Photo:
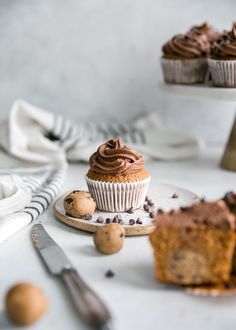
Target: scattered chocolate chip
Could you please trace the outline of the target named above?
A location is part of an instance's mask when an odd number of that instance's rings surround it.
[[[158,213],[162,214],[163,213],[165,212],[161,209],[158,209],[157,212]]]
[[[149,217],[151,218],[155,218],[156,213],[153,211],[149,213]]]
[[[130,219],[129,222],[130,225],[134,225],[135,224],[135,220],[134,219]]]
[[[169,214],[172,215],[175,213],[175,210],[171,209],[173,210],[170,210]]]
[[[145,198],[146,203],[147,202],[149,201],[149,197],[147,195]]]
[[[206,218],[205,217],[202,221],[203,224],[207,225],[208,223],[208,219]]]
[[[171,197],[171,198],[175,199],[179,197],[175,192]]]
[[[104,222],[104,218],[101,216],[99,216],[96,221],[98,223],[103,223]]]
[[[114,217],[112,222],[114,223],[118,223],[119,221],[119,217],[117,215]]]
[[[127,210],[127,213],[131,214],[134,213],[134,208],[132,206],[131,208]]]
[[[73,201],[73,199],[71,198],[67,198],[65,201],[66,203],[71,204]]]
[[[107,224],[112,222],[112,219],[110,218],[106,218],[106,222]]]
[[[149,206],[154,206],[154,202],[151,200],[149,200],[148,203]]]
[[[148,204],[144,204],[143,209],[144,207],[144,210],[148,212],[149,210],[149,205]]]
[[[184,212],[188,210],[190,208],[188,207],[180,207],[180,210]]]
[[[136,224],[140,224],[141,225],[143,223],[141,219],[139,218],[137,218],[136,223]]]
[[[116,276],[115,275],[113,271],[112,270],[108,270],[105,274],[106,277],[109,278]]]
[[[205,198],[201,198],[200,201],[200,203],[205,203],[206,202]]]
[[[83,218],[86,220],[91,220],[92,219],[92,215],[87,215]]]
[[[80,190],[74,190],[73,193],[75,193],[75,194],[80,192]]]

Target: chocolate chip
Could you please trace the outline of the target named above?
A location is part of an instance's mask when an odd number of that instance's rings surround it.
[[[180,209],[181,211],[185,212],[190,208],[188,207],[180,207]]]
[[[119,217],[117,215],[114,217],[112,222],[114,223],[118,223],[119,221]]]
[[[83,217],[85,218],[83,219],[87,220],[91,220],[92,219],[92,215],[87,215]]]
[[[141,225],[143,223],[141,219],[139,218],[137,218],[136,223],[136,224],[140,224]]]
[[[176,274],[177,279],[181,281],[181,280],[185,279],[184,278],[183,274]]]
[[[171,209],[173,210],[170,210],[169,214],[172,215],[175,213],[175,210]]]
[[[149,210],[149,205],[148,204],[144,204],[143,209],[144,207],[144,210],[148,212]]]
[[[129,222],[130,225],[134,225],[135,224],[135,220],[134,219],[130,219]]]
[[[208,219],[207,218],[203,218],[202,223],[206,225],[208,224]]]
[[[67,198],[65,201],[66,203],[71,204],[73,201],[73,199],[71,198]]]
[[[113,271],[112,270],[108,270],[105,274],[106,277],[109,278],[116,276],[115,275]]]
[[[145,198],[146,203],[147,202],[149,201],[149,197],[147,195]]]
[[[155,218],[156,213],[153,211],[149,213],[149,217],[151,218]]]
[[[99,216],[96,221],[98,223],[103,223],[104,222],[104,218],[101,216]]]
[[[175,192],[171,197],[171,198],[175,199],[179,197]]]
[[[127,213],[131,214],[134,213],[134,208],[132,206],[131,208],[127,210]]]
[[[163,213],[165,212],[161,209],[158,209],[157,212],[158,213],[162,214]]]
[[[75,194],[80,192],[80,190],[74,190],[73,193],[75,193]]]
[[[186,233],[189,234],[192,232],[192,228],[190,227],[186,227],[185,230]]]
[[[205,198],[201,198],[200,200],[200,204],[201,202],[202,204],[206,202]]]
[[[236,287],[236,283],[235,283],[232,281],[227,281],[229,282],[225,282],[224,285],[226,289],[232,289]]]
[[[106,222],[107,224],[112,222],[112,219],[110,218],[106,218]]]
[[[148,203],[149,206],[154,206],[154,202],[151,200],[149,200]]]

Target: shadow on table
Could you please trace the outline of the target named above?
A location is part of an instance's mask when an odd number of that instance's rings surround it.
[[[154,270],[152,264],[148,262],[144,262],[140,263],[134,264],[126,265],[120,267],[116,269],[117,275],[116,280],[118,281],[122,281],[123,284],[127,284],[129,286],[140,288],[160,291],[161,290],[169,291],[170,290],[174,292],[177,292],[181,290],[178,286],[158,283],[155,277]]]
[[[77,248],[79,253],[87,256],[98,257],[104,257],[104,255],[96,251],[96,250],[93,244],[91,242],[90,246],[89,244],[87,245],[81,246],[78,248]]]
[[[9,321],[6,316],[5,311],[0,311],[0,328],[1,330],[14,329],[14,327]]]

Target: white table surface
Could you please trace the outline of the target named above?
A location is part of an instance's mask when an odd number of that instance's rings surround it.
[[[103,298],[111,310],[114,320],[114,330],[164,330],[203,329],[214,330],[234,330],[236,326],[236,297],[220,298],[209,298],[191,296],[186,294],[180,289],[166,287],[157,283],[154,277],[152,250],[147,237],[132,237],[126,238],[124,247],[121,252],[110,256],[100,255],[95,251],[91,235],[66,226],[54,219],[51,207],[40,219],[50,234],[63,249],[87,283]],[[29,281],[35,283],[43,289],[49,300],[49,310],[40,321],[27,329],[41,330],[53,329],[62,330],[87,329],[80,321],[73,309],[65,291],[58,281],[47,273],[31,243],[29,226],[18,233],[13,237],[0,246],[0,329],[17,329],[5,319],[3,301],[6,290],[12,285],[21,281]],[[147,166],[152,175],[152,186],[160,182],[174,184],[191,190],[208,198],[216,198],[222,196],[225,191],[236,189],[236,173],[226,171],[219,168],[218,163],[222,150],[216,149],[208,149],[200,158],[193,160],[173,162],[149,162]],[[87,165],[70,165],[64,191],[76,187],[85,187],[83,177],[87,169]],[[115,272],[115,277],[107,279],[104,275],[109,268]]]

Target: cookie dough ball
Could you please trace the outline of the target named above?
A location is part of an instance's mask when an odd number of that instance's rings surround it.
[[[124,243],[125,231],[123,227],[119,224],[114,223],[110,223],[110,224],[105,225],[98,228],[96,232],[94,234],[94,241],[97,251],[98,251],[105,254],[112,254],[118,252],[122,248]]]
[[[67,195],[64,200],[64,206],[66,213],[74,217],[82,217],[93,214],[96,208],[96,204],[94,200],[91,196],[89,192],[84,191],[74,190],[74,191]]]
[[[6,312],[10,320],[17,325],[22,326],[30,325],[41,317],[48,307],[48,303],[46,298],[41,290],[37,287],[31,284],[27,283],[22,283],[12,287],[8,292],[5,300]]]

